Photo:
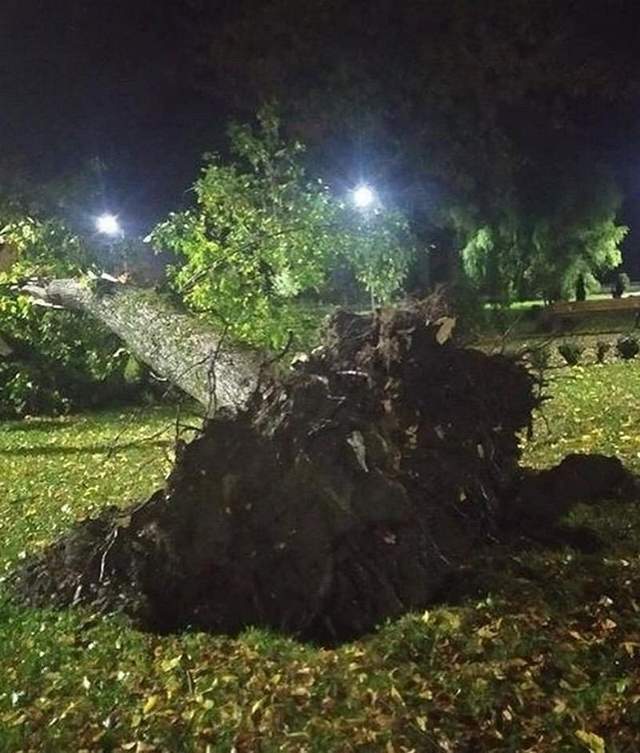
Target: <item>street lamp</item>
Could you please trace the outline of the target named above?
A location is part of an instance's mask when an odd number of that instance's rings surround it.
[[[96,229],[98,233],[112,237],[114,237],[122,234],[122,230],[119,222],[117,216],[109,213],[104,213],[96,218],[95,223]]]
[[[374,191],[370,187],[365,184],[361,184],[354,189],[352,193],[352,198],[355,205],[358,209],[365,209],[371,206],[375,202],[376,198]]]

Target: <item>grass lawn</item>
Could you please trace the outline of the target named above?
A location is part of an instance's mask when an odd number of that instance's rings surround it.
[[[599,555],[537,550],[503,557],[489,593],[476,600],[408,616],[381,627],[377,634],[334,650],[319,649],[261,630],[248,630],[237,639],[194,633],[161,637],[134,632],[121,617],[100,618],[83,609],[59,612],[18,609],[0,595],[0,752],[163,751],[215,753],[336,752],[482,753],[492,751],[543,753],[638,753],[640,749],[640,510],[633,502],[574,511],[574,520],[595,526],[607,543]],[[147,409],[129,417],[121,412],[0,424],[0,573],[63,531],[74,520],[111,503],[121,503],[148,494],[167,472],[173,432],[172,413],[166,409]],[[633,469],[640,470],[640,364],[631,362],[556,371],[549,389],[554,396],[537,422],[536,439],[524,449],[528,463],[544,467],[574,450],[618,452]]]

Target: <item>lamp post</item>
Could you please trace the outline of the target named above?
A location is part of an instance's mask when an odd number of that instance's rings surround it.
[[[351,198],[354,205],[360,212],[368,215],[370,210],[379,204],[376,194],[372,187],[362,182],[354,188],[351,193]],[[372,312],[375,308],[375,297],[372,289],[370,292],[371,302],[370,300]]]
[[[115,272],[116,263],[115,254],[115,241],[125,235],[116,215],[109,213],[103,213],[95,218],[95,227],[98,234],[104,236],[106,240],[105,245],[108,260],[111,267],[111,272]]]

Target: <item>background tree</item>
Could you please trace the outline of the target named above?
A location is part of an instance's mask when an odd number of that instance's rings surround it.
[[[557,164],[554,170],[538,174],[539,182],[532,181],[519,193],[520,201],[508,211],[504,211],[490,222],[481,222],[478,217],[460,212],[451,214],[459,235],[465,270],[471,280],[494,301],[506,301],[518,297],[541,296],[548,301],[572,297],[580,280],[585,289],[599,290],[602,278],[622,262],[620,245],[629,229],[617,223],[621,197],[613,182],[603,173],[590,180],[591,175],[574,166]]]
[[[571,298],[580,279],[588,290],[598,291],[603,276],[620,265],[622,261],[620,245],[628,231],[627,227],[618,224],[616,220],[620,204],[620,196],[613,186],[603,182],[594,186],[587,185],[568,187],[558,198],[554,209],[549,208],[534,224],[531,236],[531,258],[527,282],[528,289],[541,295],[547,301]]]

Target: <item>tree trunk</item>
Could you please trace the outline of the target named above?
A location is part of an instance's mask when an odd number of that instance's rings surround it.
[[[72,279],[53,280],[43,285],[28,284],[22,289],[42,304],[80,311],[89,314],[122,339],[134,356],[203,405],[209,415],[221,406],[242,407],[256,388],[264,358],[257,352],[230,342],[222,333],[197,321],[192,315],[179,311],[152,291],[140,289],[107,278],[96,280],[93,285]]]

